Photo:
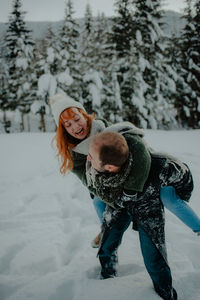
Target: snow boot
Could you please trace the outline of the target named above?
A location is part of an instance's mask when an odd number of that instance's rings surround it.
[[[115,269],[111,267],[109,268],[102,268],[100,275],[100,279],[102,280],[104,279],[113,278],[117,276],[117,272],[116,269]]]
[[[98,248],[100,243],[101,236],[101,232],[99,232],[99,234],[92,240],[91,245],[93,248]]]
[[[155,284],[154,287],[156,292],[162,299],[167,300],[176,300],[178,299],[176,290],[173,287],[172,290],[170,292],[166,290],[166,291],[156,288]]]

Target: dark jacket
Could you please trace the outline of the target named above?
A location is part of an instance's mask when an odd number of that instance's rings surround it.
[[[137,226],[140,225],[149,236],[167,262],[167,258],[165,242],[165,236],[164,225],[165,227],[164,209],[160,199],[160,188],[163,186],[173,186],[181,199],[185,201],[189,201],[193,188],[193,180],[192,175],[187,165],[175,158],[166,154],[154,153],[150,153],[151,157],[151,165],[150,170],[142,191],[138,192],[136,197],[128,204],[127,208],[133,217],[133,228],[137,230]],[[120,218],[120,210],[118,211],[108,208],[109,218],[109,225],[106,221],[107,218],[105,213],[105,218],[104,225],[110,226]],[[130,183],[132,175],[130,175],[129,177]],[[131,185],[129,185],[129,189],[131,189]]]

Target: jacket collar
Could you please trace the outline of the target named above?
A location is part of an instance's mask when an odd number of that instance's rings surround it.
[[[91,128],[89,136],[81,142],[75,147],[74,146],[73,151],[81,154],[88,155],[89,150],[89,146],[92,139],[96,134],[101,132],[105,129],[105,125],[103,121],[99,120],[93,120],[91,126]]]

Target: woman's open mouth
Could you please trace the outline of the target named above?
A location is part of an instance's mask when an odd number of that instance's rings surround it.
[[[75,133],[76,135],[81,136],[83,135],[84,131],[83,127],[82,129],[81,129]]]

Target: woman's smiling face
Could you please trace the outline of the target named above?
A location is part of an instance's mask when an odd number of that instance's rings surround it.
[[[61,118],[65,128],[68,133],[75,138],[81,140],[85,139],[87,136],[89,131],[87,121],[84,116],[80,113],[78,109],[74,107],[74,108],[71,109],[69,114],[69,112],[68,109],[62,112],[60,116]]]

